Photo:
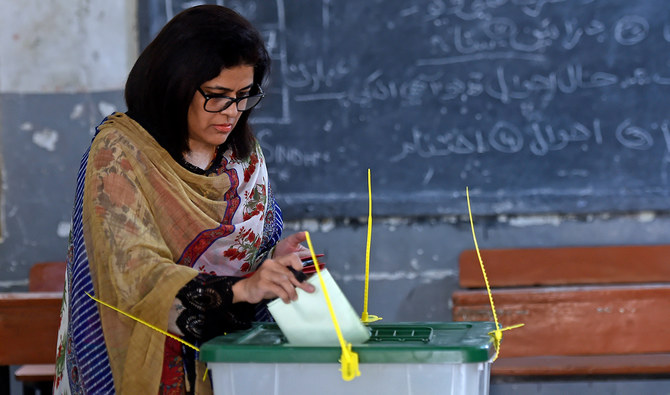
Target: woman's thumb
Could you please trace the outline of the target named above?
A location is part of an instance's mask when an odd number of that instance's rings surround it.
[[[295,233],[289,236],[286,241],[288,242],[289,246],[295,249],[297,249],[300,247],[300,243],[306,241],[306,232],[302,231],[302,232]]]

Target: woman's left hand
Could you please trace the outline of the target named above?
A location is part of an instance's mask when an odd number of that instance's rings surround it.
[[[291,235],[279,241],[276,245],[273,256],[274,258],[283,256],[291,254],[296,254],[300,259],[305,258],[310,256],[310,252],[309,249],[301,244],[302,242],[306,241],[306,235],[304,231],[302,231]]]

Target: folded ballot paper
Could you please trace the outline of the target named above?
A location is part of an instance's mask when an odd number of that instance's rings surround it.
[[[320,283],[318,273],[305,280],[316,288],[313,293],[308,293],[297,287],[298,299],[287,304],[280,299],[276,299],[268,304],[269,310],[284,335],[291,345],[304,346],[338,346],[339,342],[333,321]],[[363,325],[355,311],[330,274],[327,269],[321,269],[320,272],[325,284],[342,334],[345,340],[353,344],[362,344],[370,338],[370,330]]]

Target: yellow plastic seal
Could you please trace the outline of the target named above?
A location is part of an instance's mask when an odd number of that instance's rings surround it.
[[[309,232],[305,232],[307,242],[321,286],[329,311],[342,351],[341,358],[340,358],[342,378],[345,381],[352,381],[355,377],[360,376],[360,372],[358,368],[358,357],[357,353],[353,352],[351,343],[346,342],[343,336],[334,311],[326,285],[321,274],[318,261],[311,242]]]
[[[368,191],[369,203],[368,226],[367,231],[366,254],[365,262],[366,264],[365,272],[364,295],[364,302],[363,311],[361,317],[361,321],[364,323],[370,323],[383,319],[375,315],[368,315],[368,310],[369,277],[370,257],[371,236],[372,226],[372,205],[371,182],[371,172],[368,168]]]
[[[476,251],[483,276],[485,282],[486,288],[490,303],[495,326],[495,330],[488,333],[492,338],[492,339],[496,353],[492,360],[493,363],[498,357],[503,336],[503,331],[520,327],[525,324],[519,324],[511,326],[502,329],[499,324],[492,295],[490,288],[483,261],[479,250],[475,233],[472,215],[468,189],[466,186],[466,194],[468,210],[472,234]]]

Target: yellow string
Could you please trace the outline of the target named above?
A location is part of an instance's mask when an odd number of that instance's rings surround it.
[[[495,330],[488,333],[493,339],[494,346],[496,353],[492,360],[492,362],[498,358],[500,347],[502,341],[503,331],[520,327],[525,324],[518,324],[503,328],[499,325],[491,291],[481,255],[479,250],[475,233],[470,203],[468,186],[466,188],[466,196],[469,216],[473,239],[478,258],[485,283],[491,307],[495,325]]]
[[[340,360],[341,366],[342,377],[344,381],[352,381],[356,376],[360,376],[360,372],[358,368],[358,354],[352,351],[352,347],[351,343],[346,342],[342,334],[324,281],[320,271],[319,265],[310,238],[309,232],[305,232],[307,242],[314,264],[329,310],[336,332],[342,351]]]
[[[99,303],[126,316],[159,332],[182,343],[183,344],[199,352],[199,348],[185,341],[180,338],[165,331],[159,328],[136,317],[102,301],[94,297],[87,293],[86,293],[90,298]]]
[[[371,185],[371,172],[368,168],[368,185],[369,205],[368,224],[367,233],[366,254],[365,263],[366,261],[364,294],[364,304],[361,319],[362,323],[370,323],[383,319],[377,316],[368,314],[368,303],[369,281],[369,273],[370,251],[371,241],[372,219],[372,208]]]

